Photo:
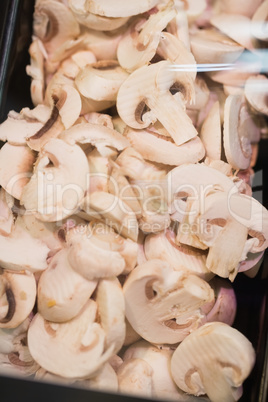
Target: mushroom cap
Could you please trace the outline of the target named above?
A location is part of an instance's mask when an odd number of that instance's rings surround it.
[[[155,259],[147,262],[135,268],[129,275],[123,287],[125,299],[126,317],[136,332],[146,340],[153,343],[164,343],[173,344],[181,341],[193,330],[202,324],[204,317],[200,310],[201,306],[207,302],[212,301],[214,297],[214,292],[207,283],[200,278],[192,274],[181,271],[175,271],[167,262]]]
[[[86,303],[91,296],[97,285],[97,281],[89,281],[84,278],[74,270],[72,268],[68,260],[68,250],[65,248],[54,255],[50,261],[47,269],[42,273],[38,282],[38,312],[47,320],[55,322],[62,322],[67,321],[75,317]]]
[[[193,332],[187,337],[183,341],[176,349],[171,359],[171,370],[173,378],[177,385],[185,392],[196,395],[200,395],[207,394],[210,399],[216,402],[225,401],[233,401],[237,399],[234,396],[235,388],[240,387],[242,383],[249,374],[254,364],[255,358],[255,353],[251,344],[245,336],[235,329],[224,323],[213,322],[204,325]]]
[[[21,202],[25,208],[35,214],[38,219],[45,221],[56,221],[72,215],[78,208],[81,203],[88,186],[88,179],[89,169],[87,159],[84,153],[80,147],[76,145],[70,145],[60,139],[52,139],[45,144],[39,155],[34,168],[34,173],[29,182],[24,188],[22,193]]]
[[[1,269],[0,274],[0,301],[1,309],[0,328],[16,328],[24,321],[25,321],[31,312],[34,306],[36,297],[36,283],[34,275],[28,272],[11,272]]]

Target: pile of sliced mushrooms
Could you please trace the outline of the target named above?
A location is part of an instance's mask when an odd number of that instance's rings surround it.
[[[236,313],[236,297],[231,283],[243,272],[252,278],[257,274],[268,242],[268,212],[252,195],[252,182],[260,138],[267,135],[266,118],[268,114],[267,94],[268,81],[260,63],[246,63],[250,56],[257,60],[268,41],[267,17],[268,1],[199,0],[37,0],[34,14],[33,35],[27,72],[31,79],[32,109],[25,107],[19,112],[11,111],[0,127],[0,140],[5,142],[0,152],[0,372],[22,375],[84,387],[166,400],[227,402],[236,401],[242,396],[242,385],[255,364],[255,352],[249,340],[232,326]]]

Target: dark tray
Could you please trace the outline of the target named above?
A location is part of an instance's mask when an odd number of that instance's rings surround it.
[[[32,18],[34,6],[34,0],[0,0],[0,122],[6,119],[8,111],[12,109],[18,111],[24,107],[32,107],[30,95],[30,79],[26,74],[25,68],[29,61],[28,49],[31,39]],[[268,366],[268,302],[267,298],[268,278],[268,260],[266,252],[265,259],[257,276],[253,280],[240,273],[233,283],[237,295],[238,309],[234,327],[241,331],[252,343],[257,353],[256,364],[250,376],[244,383],[244,392],[240,402],[267,402]],[[84,402],[88,401],[131,402],[146,401],[144,399],[115,394],[90,391],[68,386],[58,385],[27,379],[0,376],[0,402],[14,402],[18,401],[37,402],[46,402],[49,398],[50,402]],[[267,158],[268,152],[268,140],[262,140],[260,146],[260,153],[255,170],[256,178],[253,183],[254,196],[268,208],[268,162]]]

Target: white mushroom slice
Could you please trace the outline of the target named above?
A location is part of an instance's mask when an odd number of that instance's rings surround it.
[[[268,115],[268,109],[266,97],[267,97],[268,85],[268,78],[264,75],[259,75],[255,76],[248,78],[245,84],[245,96],[247,100],[251,107],[259,113],[266,115]]]
[[[0,190],[0,234],[3,235],[10,235],[14,225],[14,217],[13,215],[12,208],[14,205],[14,198],[7,193],[2,187]]]
[[[84,153],[78,145],[70,145],[59,139],[51,139],[45,145],[40,153],[35,165],[34,174],[29,182],[24,188],[22,193],[21,202],[27,210],[36,215],[37,218],[44,221],[57,221],[73,214],[78,208],[81,203],[88,186],[88,179],[89,169],[87,159]]]
[[[254,0],[254,3],[250,0],[236,0],[235,2],[231,0],[225,0],[223,1],[219,1],[218,4],[220,8],[221,12],[227,13],[230,14],[235,14],[244,15],[250,18],[252,17],[254,13],[262,2],[264,0]]]
[[[245,48],[240,45],[234,41],[226,35],[213,29],[203,29],[197,31],[192,34],[190,38],[191,42],[191,46],[192,52],[197,62],[201,64],[208,64],[215,63],[213,64],[226,63],[232,63],[238,59]]]
[[[128,367],[127,362],[133,361],[137,359],[142,360],[149,364],[152,370],[151,374],[152,384],[152,396],[156,398],[160,398],[164,400],[174,400],[188,402],[203,401],[203,399],[195,398],[184,393],[178,388],[172,378],[170,368],[170,361],[173,351],[167,347],[157,347],[143,340],[142,340],[130,346],[125,352],[123,357],[124,365],[120,370],[124,371],[125,376],[124,378],[125,382],[127,373],[125,368]],[[129,374],[131,377],[131,372]]]
[[[126,317],[136,332],[146,340],[153,343],[164,343],[173,344],[181,341],[193,330],[199,327],[203,323],[205,318],[200,309],[206,303],[214,300],[214,293],[209,284],[195,275],[189,274],[184,271],[175,271],[167,262],[155,259],[147,262],[135,268],[129,275],[123,287],[126,307]]]
[[[99,31],[87,29],[87,31],[84,37],[83,42],[86,48],[92,51],[96,57],[97,60],[108,60],[112,59],[116,60],[117,47],[120,40],[122,36],[122,31],[121,33],[117,31],[113,34],[112,32],[107,32],[107,33]]]
[[[176,349],[171,359],[171,372],[174,380],[181,389],[186,392],[195,395],[200,395],[207,394],[210,400],[217,402],[227,401],[232,402],[236,401],[236,390],[251,372],[255,361],[255,353],[251,344],[245,336],[235,329],[223,323],[215,323],[206,324],[188,336]]]
[[[247,17],[242,15],[234,14],[228,14],[222,13],[213,16],[210,20],[211,24],[242,46],[247,49],[252,50],[254,49],[252,38],[251,29],[251,20]]]
[[[173,69],[174,64],[165,60],[157,63],[142,67],[134,71],[124,82],[121,86],[118,92],[117,103],[117,109],[120,116],[125,122],[129,126],[136,129],[146,128],[157,120],[159,120],[171,136],[176,144],[180,145],[192,138],[196,137],[197,132],[185,111],[185,102],[193,98],[194,89],[193,82],[188,75],[183,72]],[[173,97],[172,93],[177,93]]]
[[[101,279],[97,287],[96,300],[98,307],[98,312],[100,319],[101,325],[106,334],[105,343],[105,348],[113,347],[114,351],[114,354],[118,352],[123,345],[126,331],[125,326],[125,306],[124,297],[121,285],[117,278],[112,278],[108,279]]]
[[[245,272],[246,275],[252,278],[256,276],[258,272],[264,257],[264,251],[256,253],[248,253],[245,260],[241,262],[240,261],[239,272]]]
[[[85,114],[83,117],[85,118],[87,122],[94,124],[99,124],[103,126],[105,126],[111,129],[113,129],[114,128],[113,121],[112,117],[110,115],[102,113],[92,112],[91,113]]]
[[[112,117],[112,119],[113,125],[115,130],[122,134],[123,134],[125,129],[127,126],[123,120],[118,116],[116,116]]]
[[[208,322],[214,322],[216,321],[223,322],[231,326],[232,326],[236,315],[237,306],[236,297],[234,290],[229,282],[218,277],[214,277],[209,283],[213,289],[215,293],[215,302],[212,307],[207,313],[206,316]]]
[[[45,124],[49,118],[51,114],[51,110],[49,106],[42,104],[38,104],[35,108],[31,109],[27,107],[23,108],[20,112],[20,115],[25,119],[30,121],[35,120],[42,123],[43,124]],[[38,131],[37,129],[35,132]]]
[[[267,42],[268,38],[267,29],[268,5],[268,1],[266,0],[261,3],[261,0],[256,1],[258,2],[259,6],[253,16],[251,22],[251,31],[254,36],[255,37],[260,40],[265,41]]]
[[[41,48],[43,45],[41,41],[37,39],[34,39],[29,48],[29,52],[31,59],[31,64],[26,66],[26,71],[28,75],[32,78],[31,87],[31,97],[32,101],[35,106],[39,104],[43,103],[44,99],[45,80],[44,69],[44,54]]]
[[[232,281],[235,277],[239,267],[239,262],[244,260],[244,249],[253,252],[258,252],[262,251],[266,248],[268,240],[267,228],[268,212],[258,201],[251,197],[241,194],[229,194],[221,192],[217,192],[206,197],[204,203],[204,210],[197,219],[197,224],[202,226],[198,232],[199,238],[210,247],[206,264],[211,271],[223,277],[229,277]],[[193,206],[193,210],[198,211],[197,201]],[[247,240],[248,234],[253,238]],[[194,222],[194,216],[190,217]]]
[[[168,24],[167,31],[182,41],[187,49],[190,50],[189,29],[188,24],[188,20],[186,12],[184,9],[184,3],[179,0],[175,0],[174,5],[176,9],[176,15],[174,19]]]
[[[82,226],[79,228],[75,228],[68,231],[66,235],[66,239],[68,247],[68,260],[72,268],[81,275],[88,280],[93,280],[96,278],[102,278],[116,276],[122,273],[125,267],[125,262],[123,257],[118,250],[121,248],[120,239],[113,239],[113,243],[109,242],[110,238],[108,235],[108,241],[105,241],[105,231],[104,236],[99,238],[93,235],[89,226]],[[106,230],[104,226],[102,230]]]
[[[0,266],[9,270],[16,271],[26,270],[32,272],[42,271],[47,268],[47,261],[49,250],[45,243],[38,239],[33,238],[27,231],[21,228],[16,225],[10,236],[0,236],[0,247],[1,251],[0,256]]]
[[[7,141],[13,145],[26,145],[26,137],[33,135],[43,127],[43,125],[41,122],[34,120],[28,120],[22,117],[22,115],[13,111],[8,113],[8,117],[0,126],[0,140],[4,142]]]
[[[127,319],[128,318],[125,318],[126,330],[125,338],[124,342],[124,346],[127,346],[132,344],[137,341],[141,339],[140,335],[135,331]]]
[[[117,61],[113,60],[102,60],[97,62],[90,65],[85,66],[79,73],[76,77],[75,83],[79,91],[84,97],[92,99],[98,101],[115,101],[117,97],[117,93],[121,85],[125,80],[128,77],[128,73],[120,67]]]
[[[250,165],[252,151],[249,138],[247,136],[247,132],[243,127],[241,123],[241,118],[240,118],[243,99],[240,95],[229,95],[226,100],[224,110],[224,116],[223,139],[225,153],[228,163],[235,169],[242,170],[247,169]]]
[[[89,28],[102,31],[110,31],[119,28],[123,25],[128,21],[129,17],[119,18],[110,18],[92,13],[87,10],[87,0],[82,0],[78,2],[75,0],[69,0],[68,4],[76,19],[79,23]]]
[[[176,241],[175,234],[170,230],[156,234],[151,234],[147,236],[144,242],[144,252],[147,260],[160,259],[167,262],[176,270],[181,271],[187,271],[204,279],[207,280],[211,279],[212,275],[206,267],[206,252],[195,248],[186,246],[182,244],[177,244]]]
[[[36,297],[36,282],[33,273],[11,272],[1,269],[0,270],[0,328],[15,328],[21,324],[28,316],[31,312],[34,306]]]
[[[108,158],[101,155],[96,148],[94,150],[88,153],[87,157],[89,165],[90,171],[90,177],[88,193],[92,193],[95,191],[103,191],[107,192],[108,190],[109,174],[111,169],[110,162]]]
[[[123,0],[116,0],[113,4],[108,0],[93,0],[87,3],[87,10],[95,14],[102,15],[108,17],[126,17],[143,13],[147,11],[156,6],[159,0],[137,0],[131,4],[127,3]]]
[[[122,150],[130,145],[128,140],[122,135],[116,131],[107,127],[103,126],[99,124],[94,124],[87,122],[89,123],[81,123],[74,126],[62,133],[59,137],[69,144],[72,145],[76,143],[83,144],[92,144],[97,148],[101,155],[106,156],[102,154],[104,153],[105,147],[110,147],[114,148],[118,150]]]
[[[51,96],[50,101],[50,105],[52,109],[57,99],[56,103],[59,113],[60,117],[65,129],[67,129],[74,125],[74,124],[79,117],[81,112],[82,105],[80,96],[78,92],[75,88],[70,85],[65,85],[52,87],[50,91]]]
[[[197,137],[179,146],[178,146],[172,141],[171,137],[167,137],[149,129],[145,130],[135,130],[128,127],[124,132],[134,149],[140,152],[143,158],[155,162],[176,166],[188,163],[195,163],[201,160],[205,154],[205,150],[199,137]]]
[[[75,38],[79,35],[80,31],[79,25],[70,9],[60,2],[49,0],[43,0],[38,3],[35,8],[33,28],[36,36],[41,39],[48,53],[52,53],[60,47],[64,42]]]
[[[7,354],[11,353],[16,351],[16,344],[17,346],[18,338],[22,335],[26,335],[30,322],[30,317],[27,317],[20,325],[15,328],[0,328],[0,353]]]
[[[71,55],[71,60],[73,60],[79,68],[83,68],[88,64],[94,63],[97,61],[96,58],[96,57],[92,51],[86,50],[80,50]]]
[[[153,371],[151,367],[145,360],[137,358],[133,358],[126,361],[122,363],[118,370],[117,374],[118,380],[118,391],[125,394],[132,394],[141,397],[152,398],[152,375]]]
[[[117,57],[120,64],[123,68],[130,72],[144,65],[147,65],[155,55],[161,36],[161,32],[165,29],[167,25],[176,15],[175,10],[170,2],[162,9],[156,13],[150,15],[147,21],[142,19],[135,21],[120,41],[117,50]]]
[[[173,169],[168,173],[166,178],[170,196],[170,203],[182,194],[187,197],[187,196],[196,197],[200,200],[208,193],[213,190],[228,191],[232,190],[234,192],[236,189],[233,181],[224,174],[214,168],[201,164],[186,164]],[[180,205],[178,204],[179,212],[180,210]],[[176,209],[176,205],[172,206]]]
[[[200,111],[203,109],[205,109],[208,104],[210,100],[210,92],[206,83],[205,80],[197,76],[195,80],[194,86],[195,88],[195,100],[191,104],[187,105],[187,110],[195,110]]]
[[[114,101],[96,101],[92,99],[88,98],[85,97],[80,94],[81,99],[82,103],[81,115],[84,115],[91,112],[98,112],[106,110],[113,106],[114,106]]]
[[[35,156],[33,152],[27,146],[21,145],[15,146],[7,143],[0,149],[0,185],[12,196],[17,199],[21,199],[22,193],[25,187],[29,181],[31,177],[32,173],[33,165],[35,161]]]
[[[214,160],[221,160],[221,148],[222,140],[221,129],[220,106],[218,101],[213,105],[203,123],[200,134],[200,138],[205,148],[206,156]]]
[[[55,254],[50,261],[47,269],[42,273],[38,283],[38,312],[47,320],[55,322],[62,322],[67,321],[75,317],[86,303],[91,296],[97,285],[97,281],[89,281],[85,279],[72,268],[68,260],[68,253],[66,249],[64,249]]]
[[[46,320],[38,313],[34,316],[28,331],[28,344],[30,352],[36,362],[46,370],[54,374],[68,378],[79,379],[93,377],[113,353],[113,348],[105,349],[105,332],[97,321],[97,305],[94,301],[90,299],[79,314],[74,318],[65,323],[54,323]]]
[[[123,200],[116,196],[112,194],[101,191],[97,191],[85,197],[82,208],[90,216],[103,220],[107,225],[112,227],[115,231],[124,237],[129,238],[134,241],[136,241],[138,236],[138,224],[136,216],[134,212],[130,208]]]

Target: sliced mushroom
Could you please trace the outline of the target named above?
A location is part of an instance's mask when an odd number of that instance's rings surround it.
[[[192,52],[197,62],[201,64],[208,64],[207,68],[209,69],[209,64],[232,63],[237,60],[245,48],[230,38],[226,35],[214,29],[209,29],[203,29],[193,33],[190,38],[191,42],[191,46]]]
[[[126,262],[121,252],[125,247],[127,248],[125,241],[120,236],[113,233],[112,229],[106,226],[107,225],[93,223],[91,226],[82,226],[69,230],[66,235],[67,244],[69,248],[68,253],[68,259],[73,269],[87,279],[92,280],[96,278],[107,278],[120,275],[124,270],[126,266]]]
[[[149,234],[144,241],[144,252],[147,260],[158,259],[168,262],[175,270],[182,271],[187,271],[206,280],[210,280],[212,276],[208,269],[206,267],[206,252],[202,250],[199,250],[193,247],[189,247],[182,244],[177,244],[174,232],[168,229],[164,232],[156,234]]]
[[[130,128],[126,128],[125,133],[133,148],[140,152],[143,158],[151,161],[176,166],[188,163],[196,163],[204,157],[204,148],[199,137],[197,137],[179,146],[176,145],[171,138],[158,133],[149,129],[143,130],[135,130]]]
[[[174,5],[176,9],[176,15],[174,19],[168,24],[167,31],[182,41],[187,49],[190,50],[189,28],[188,20],[186,12],[184,8],[184,3],[179,0],[174,2]]]
[[[94,0],[87,4],[87,10],[95,14],[104,16],[109,17],[126,17],[143,13],[149,10],[155,6],[160,0],[138,0],[131,4],[127,3],[123,0],[117,0],[112,4],[107,0]]]
[[[29,48],[29,52],[31,57],[31,64],[26,66],[26,71],[28,75],[32,78],[31,87],[31,98],[34,105],[36,106],[39,104],[43,103],[44,99],[45,80],[44,69],[44,49],[42,49],[43,45],[41,41],[37,39],[34,39]]]
[[[7,193],[2,187],[0,190],[0,234],[3,235],[10,235],[12,230],[14,226],[14,218],[12,210],[12,208],[14,205],[14,198]]]
[[[0,328],[15,328],[21,324],[30,314],[34,306],[36,297],[36,282],[33,274],[28,272],[11,272],[1,269],[0,270]]]
[[[88,186],[87,180],[88,180],[89,169],[87,159],[84,153],[78,145],[70,145],[59,139],[51,139],[43,147],[36,162],[34,170],[34,174],[29,182],[24,188],[22,193],[21,202],[25,208],[35,214],[38,219],[45,221],[56,221],[72,215],[78,208],[82,201],[86,190]]]
[[[34,33],[38,38],[42,40],[47,51],[51,54],[66,41],[76,38],[79,35],[80,31],[79,25],[71,11],[67,6],[60,2],[49,0],[43,0],[38,3],[35,8],[33,28],[34,29]]]
[[[214,160],[221,160],[221,144],[222,140],[221,135],[221,127],[220,110],[220,106],[218,101],[214,103],[214,104],[210,110],[206,118],[203,123],[200,134],[200,138],[202,141],[206,151],[206,156]]]
[[[204,321],[205,317],[201,312],[201,308],[204,304],[213,300],[214,296],[214,292],[208,284],[200,278],[184,271],[175,271],[167,262],[155,259],[147,262],[135,268],[129,275],[123,287],[126,307],[126,317],[136,332],[146,340],[153,343],[164,343],[173,344],[181,341],[193,330],[199,327]]]
[[[224,113],[224,124],[223,137],[225,154],[227,159],[228,163],[230,163],[234,169],[247,169],[250,164],[252,151],[249,138],[246,137],[247,133],[245,129],[243,130],[241,119],[240,120],[241,113],[240,113],[243,100],[240,95],[229,95],[226,100],[225,104]]]
[[[118,388],[119,392],[127,394],[133,394],[136,396],[150,398],[152,397],[152,373],[153,371],[151,367],[145,360],[137,358],[133,358],[126,361],[122,363],[118,370],[117,374],[118,380]]]
[[[4,141],[8,141],[11,145],[26,145],[26,137],[33,135],[43,127],[42,123],[36,120],[24,119],[21,114],[11,111],[8,115],[7,119],[0,125],[0,140],[4,142]]]
[[[68,143],[68,144],[72,145],[76,143],[83,144],[91,144],[95,146],[102,156],[105,156],[105,151],[106,147],[114,148],[118,150],[122,150],[129,146],[129,142],[126,138],[116,131],[107,127],[98,124],[88,123],[81,123],[74,126],[64,132],[59,137]]]
[[[258,39],[262,41],[266,41],[266,43],[268,39],[267,28],[268,4],[268,1],[266,0],[261,3],[261,0],[258,0],[254,5],[259,5],[259,6],[253,16],[251,22],[251,31],[254,36]]]
[[[118,92],[117,103],[117,109],[120,116],[130,127],[137,129],[145,128],[158,119],[162,124],[171,136],[176,144],[180,145],[189,140],[197,135],[196,130],[192,124],[184,109],[185,101],[193,99],[193,82],[186,73],[180,71],[176,71],[176,66],[174,67],[173,63],[164,60],[160,62],[139,68],[132,73],[124,82],[121,86]],[[172,93],[176,93],[173,97]]]
[[[104,16],[98,15],[88,11],[87,6],[88,1],[83,0],[78,3],[76,0],[69,0],[68,4],[76,19],[79,23],[89,28],[98,30],[103,31],[110,31],[119,28],[123,25],[128,21],[129,17],[114,18],[108,18]]]
[[[130,72],[142,66],[149,64],[150,60],[154,57],[161,37],[161,32],[165,29],[167,25],[176,15],[175,10],[170,2],[156,13],[150,15],[148,19],[141,19],[135,21],[120,41],[117,50],[117,57],[120,64],[123,68]]]
[[[88,28],[84,37],[83,41],[85,48],[92,51],[98,60],[112,60],[110,59],[116,60],[116,56],[118,44],[122,36],[123,32],[116,30],[116,33],[108,32],[103,32],[89,29]]]
[[[25,187],[29,181],[32,175],[32,171],[35,160],[35,156],[31,149],[24,145],[18,146],[14,146],[6,142],[0,151],[0,185],[12,196],[17,199],[21,199],[23,191]]]
[[[64,323],[55,323],[46,320],[38,313],[34,316],[28,331],[28,344],[30,352],[36,362],[46,370],[54,374],[68,378],[78,379],[94,377],[106,361],[110,358],[114,351],[113,346],[105,350],[105,332],[97,321],[97,303],[90,299],[79,314],[74,318]]]
[[[68,253],[67,249],[63,249],[54,255],[50,261],[47,269],[42,273],[38,283],[38,312],[47,320],[55,322],[62,322],[67,321],[75,317],[83,307],[91,296],[97,285],[97,281],[89,281],[85,279],[72,268],[68,260]]]
[[[252,39],[251,28],[251,20],[247,17],[243,15],[239,14],[231,14],[221,13],[213,16],[210,20],[211,24],[218,29],[242,46],[247,49],[252,50],[254,47]]]
[[[233,402],[237,400],[237,388],[241,387],[242,382],[246,379],[253,367],[255,360],[255,353],[251,344],[245,336],[235,329],[223,323],[217,323],[215,322],[206,324],[189,335],[176,349],[171,359],[171,370],[173,378],[177,385],[185,392],[195,395],[200,395],[207,394],[210,399],[214,402],[219,402],[226,401]]]
[[[92,193],[95,191],[103,191],[108,192],[109,175],[111,168],[109,158],[102,156],[96,148],[88,153],[87,157],[89,165],[90,171],[90,179],[88,193]]]
[[[226,0],[222,1],[219,1],[220,10],[225,13],[231,14],[235,14],[244,15],[250,18],[252,17],[254,13],[262,2],[262,0],[256,0],[253,2],[250,0],[237,0],[234,2],[231,0]]]
[[[116,196],[112,194],[101,191],[97,191],[86,196],[83,203],[82,208],[88,215],[90,219],[99,219],[112,228],[123,237],[129,238],[134,241],[136,241],[138,236],[138,224],[136,216],[134,212],[130,208],[123,200]]]
[[[98,101],[115,101],[116,99],[119,88],[124,81],[128,77],[128,73],[119,66],[118,62],[111,60],[104,60],[85,66],[79,73],[76,77],[75,83],[79,91],[84,97],[92,99]]]
[[[248,102],[253,109],[259,113],[266,115],[268,115],[267,97],[268,83],[268,78],[264,75],[259,75],[255,76],[248,78],[245,84],[245,96]]]
[[[0,328],[0,353],[7,354],[11,353],[16,351],[16,346],[18,341],[18,337],[22,335],[26,336],[30,321],[30,316],[24,320],[21,324],[14,328]]]

